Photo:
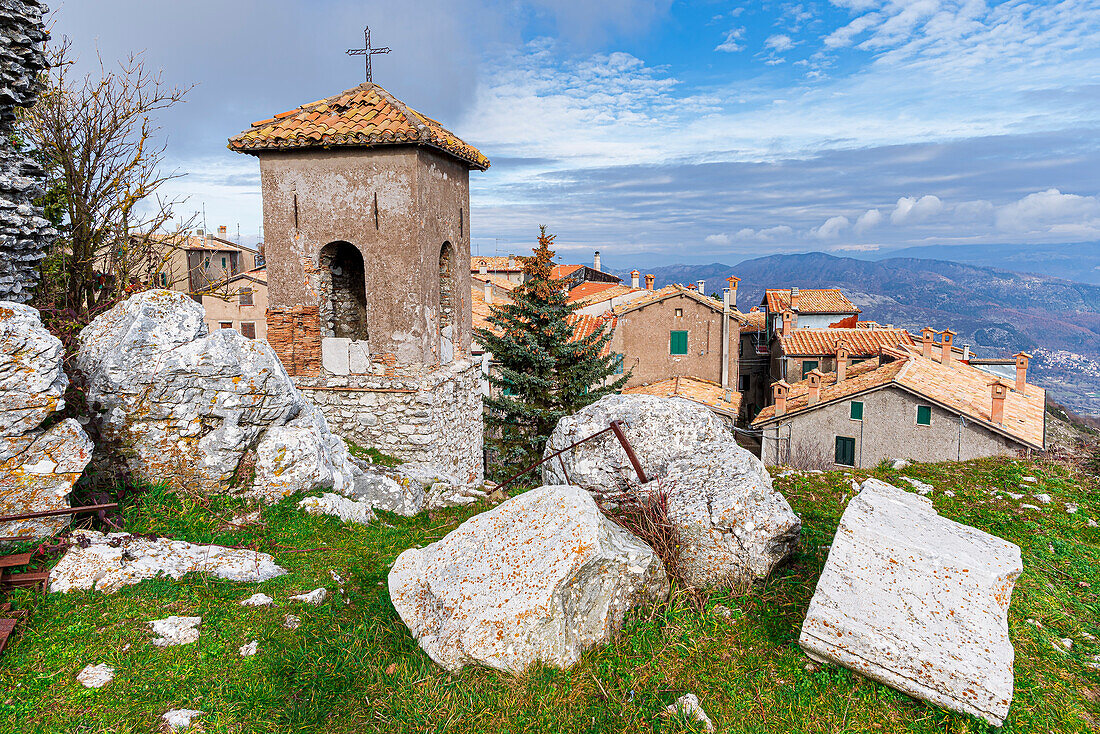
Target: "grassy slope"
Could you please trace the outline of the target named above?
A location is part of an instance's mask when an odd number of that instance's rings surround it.
[[[389,517],[366,528],[303,515],[289,501],[263,512],[264,527],[218,530],[240,507],[188,505],[153,491],[127,512],[130,529],[200,542],[249,545],[273,553],[290,574],[256,586],[190,576],[179,582],[150,581],[109,596],[93,592],[37,597],[22,592],[13,599],[33,612],[0,661],[0,732],[147,732],[156,729],[158,715],[173,707],[205,710],[196,729],[211,732],[304,732],[421,731],[426,732],[689,731],[689,724],[659,715],[681,692],[695,691],[722,732],[970,732],[987,730],[985,723],[933,707],[833,666],[811,666],[797,647],[798,631],[845,502],[852,494],[849,475],[834,473],[776,480],[805,523],[800,553],[767,584],[740,595],[727,591],[712,593],[699,610],[685,593],[630,624],[614,645],[589,652],[572,670],[533,669],[520,679],[480,668],[447,675],[420,651],[388,602],[386,571],[403,548],[433,541],[485,506],[409,518]],[[936,485],[935,504],[940,513],[1020,544],[1026,567],[1014,594],[1009,621],[1016,652],[1016,696],[1004,732],[1086,732],[1100,727],[1100,674],[1083,666],[1100,648],[1081,634],[1100,635],[1100,530],[1086,527],[1087,517],[1100,518],[1100,487],[1078,484],[1061,469],[999,460],[912,467],[904,473]],[[173,614],[203,616],[201,639],[195,644],[163,650],[152,646],[144,622]],[[990,496],[991,488],[1015,491],[1023,475],[1035,474],[1055,501],[1038,512],[1017,507],[1022,502]],[[319,608],[286,604],[286,596],[324,585],[334,591],[330,568],[349,578],[350,607],[334,595]],[[73,678],[84,665],[105,662],[117,668],[116,680],[101,690],[85,690]],[[236,604],[259,590],[276,597],[276,607],[249,609]],[[241,659],[237,648],[258,638],[260,654]],[[288,611],[301,616],[302,626],[291,632],[280,625]],[[1074,638],[1071,652],[1055,649],[1054,639]],[[721,603],[734,610],[729,620],[710,611]],[[1065,500],[1081,505],[1076,516],[1065,513]],[[889,480],[899,473],[879,468],[873,473]]]

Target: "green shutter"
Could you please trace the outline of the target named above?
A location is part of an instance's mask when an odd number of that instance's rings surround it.
[[[819,367],[819,361],[815,360],[804,360],[802,363],[802,378],[805,379],[808,377],[810,372]]]
[[[931,406],[925,405],[917,405],[916,421],[917,425],[930,425],[931,421]]]
[[[852,401],[850,405],[850,418],[853,420],[862,421],[863,417],[864,405],[862,401]]]
[[[670,331],[670,354],[677,355],[686,355],[688,352],[688,331]]]
[[[848,466],[854,466],[855,444],[855,439],[850,437],[837,436],[835,440],[835,463],[839,465]]]

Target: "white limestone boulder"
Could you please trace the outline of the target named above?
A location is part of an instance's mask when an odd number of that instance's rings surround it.
[[[772,487],[772,479],[759,459],[737,445],[733,436],[707,408],[690,400],[639,395],[615,395],[606,397],[559,421],[545,449],[547,455],[608,427],[612,420],[620,420],[650,483],[641,484],[622,446],[610,432],[568,451],[559,458],[543,464],[543,483],[570,483],[590,491],[604,507],[612,510],[624,495],[640,498],[653,491],[667,492],[669,516],[680,537],[681,554],[679,571],[688,585],[705,586],[733,580],[746,581],[764,578],[793,551],[802,526],[785,498]]]
[[[49,591],[56,592],[90,589],[111,593],[125,586],[161,576],[178,579],[188,573],[204,573],[233,581],[260,582],[282,575],[287,572],[275,563],[272,556],[250,550],[198,545],[166,538],[150,539],[125,533],[101,533],[89,530],[75,530],[72,535],[72,544],[50,574]]]
[[[937,515],[929,499],[874,479],[867,479],[844,512],[801,631],[799,644],[813,658],[839,664],[918,698],[1001,725],[1008,713],[1013,695],[1013,648],[1008,635],[1007,614],[1015,582],[1022,570],[1020,548],[1006,541]]]
[[[161,289],[138,293],[97,318],[81,332],[77,365],[88,378],[87,400],[107,448],[140,478],[206,494],[230,491],[273,501],[294,492],[328,486],[346,492],[356,471],[342,442],[330,433],[323,417],[299,393],[268,344],[249,339],[230,329],[207,333],[202,306],[183,294]],[[255,449],[255,476],[248,463]]]
[[[620,630],[627,612],[634,606],[663,600],[669,594],[669,584],[660,558],[640,540],[603,516],[591,496],[574,486],[545,486],[508,500],[492,510],[469,519],[437,543],[404,551],[397,559],[388,577],[390,596],[397,611],[418,642],[433,660],[450,671],[475,663],[518,674],[535,661],[558,667],[573,665],[587,648],[608,642]]]
[[[63,394],[69,382],[63,370],[63,350],[61,342],[46,330],[36,309],[17,303],[0,301],[0,437],[17,437],[38,428],[46,418],[64,407]]]

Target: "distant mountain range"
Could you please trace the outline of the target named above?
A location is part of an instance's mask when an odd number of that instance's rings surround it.
[[[719,263],[696,266],[675,265],[651,269],[658,287],[674,282],[688,283],[704,279],[707,293],[720,292],[731,274],[741,278],[737,306],[744,312],[762,301],[764,288],[841,288],[863,312],[860,318],[917,330],[925,326],[957,331],[956,344],[971,344],[978,356],[1007,356],[1024,349],[1035,354],[1033,379],[1051,390],[1054,398],[1080,412],[1100,416],[1100,286],[1047,276],[941,260],[899,257],[874,261],[811,253],[771,256],[747,260],[732,266]]]
[[[1004,269],[1017,272],[1046,275],[1100,286],[1100,241],[1068,244],[1030,245],[995,244],[989,245],[935,245],[911,247],[889,251],[875,251],[855,256],[859,259],[878,260],[900,258],[915,258],[939,260]]]

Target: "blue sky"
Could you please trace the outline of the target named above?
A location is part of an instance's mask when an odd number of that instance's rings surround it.
[[[208,225],[226,224],[253,240],[259,232],[261,210],[256,159],[226,152],[224,140],[256,120],[361,82],[361,62],[342,53],[360,42],[363,22],[393,54],[375,59],[375,79],[412,106],[442,121],[493,159],[489,172],[472,174],[472,241],[480,253],[519,251],[531,244],[539,224],[548,224],[567,260],[601,249],[612,264],[727,261],[775,252],[818,250],[848,253],[926,244],[1083,242],[1100,238],[1100,0],[1045,2],[958,0],[833,0],[829,2],[662,2],[551,0],[412,0],[400,4],[335,0],[195,0],[189,3],[143,0],[66,0],[56,15],[54,33],[71,36],[84,63],[141,49],[171,84],[196,84],[185,105],[162,119],[172,165],[188,175],[173,184],[173,193],[189,198],[182,211],[205,210]]]

